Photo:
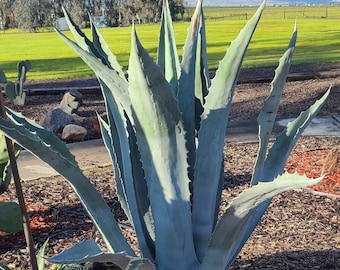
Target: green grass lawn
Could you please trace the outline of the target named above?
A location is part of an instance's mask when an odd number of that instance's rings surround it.
[[[293,64],[323,62],[340,62],[340,11],[328,8],[328,14],[334,16],[330,19],[326,19],[316,16],[306,16],[307,11],[295,10],[301,16],[287,16],[293,12],[286,12],[286,19],[280,18],[283,13],[279,8],[268,7],[265,11],[252,40],[244,61],[244,66],[250,67],[261,66],[276,66],[279,58],[286,47],[294,27],[295,19],[297,17],[299,33]],[[94,76],[93,73],[55,32],[46,32],[30,34],[12,30],[0,33],[0,67],[11,81],[16,79],[16,62],[27,59],[32,61],[32,67],[27,76],[28,80],[83,77]],[[207,31],[208,59],[210,68],[216,68],[223,56],[230,43],[236,36],[246,22],[245,18],[223,19],[212,19],[231,12],[224,9],[215,9],[215,14],[210,7],[206,11],[207,17],[206,25]],[[122,65],[127,70],[130,45],[131,27],[99,29]],[[159,26],[155,25],[137,25],[137,32],[143,44],[154,58],[156,57],[157,49]],[[179,53],[181,56],[189,21],[174,23]],[[235,14],[242,12],[255,12],[255,8],[235,9],[231,10]],[[325,10],[319,9],[319,13],[308,11],[308,14],[324,14]],[[83,30],[89,35],[89,29]],[[339,12],[339,19],[335,18]],[[69,36],[69,32],[64,32]]]

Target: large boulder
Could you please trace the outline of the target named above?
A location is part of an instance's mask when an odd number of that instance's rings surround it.
[[[55,108],[47,113],[47,115],[40,121],[40,125],[46,129],[56,134],[61,132],[66,125],[70,124],[75,121],[74,120],[73,116],[67,113],[63,110],[60,108]]]
[[[70,90],[64,94],[59,106],[49,112],[39,123],[46,129],[52,131],[56,135],[62,139],[68,141],[80,141],[84,140],[86,136],[92,137],[96,135],[96,132],[93,125],[91,118],[81,116],[76,113],[79,107],[79,106],[83,104],[83,98],[81,93],[76,90]]]

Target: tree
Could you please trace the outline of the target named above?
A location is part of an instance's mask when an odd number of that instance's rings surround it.
[[[37,8],[38,2],[37,0],[30,0],[32,1],[24,0],[15,0],[13,7],[14,18],[18,28],[26,32],[35,32],[38,23],[37,20],[38,19],[36,15],[35,9]]]
[[[13,4],[13,9],[14,19],[17,26],[20,29],[27,32],[36,32],[38,27],[50,26],[52,23],[51,10],[52,7],[50,2],[45,0],[15,0]]]
[[[63,5],[67,11],[68,11],[72,18],[75,23],[80,26],[83,26],[83,22],[85,17],[87,13],[87,11],[85,7],[85,1],[83,0],[60,0],[56,2],[60,2],[59,3],[61,9],[62,4]]]
[[[104,3],[105,6],[104,7],[106,18],[109,26],[116,26],[120,25],[122,20],[121,3],[123,1],[119,0],[105,0]]]
[[[159,21],[161,17],[162,8],[163,0],[127,0],[125,4],[122,6],[124,14],[129,21],[136,20],[140,23],[155,23]],[[169,0],[170,13],[173,19],[177,19],[176,18],[179,13],[183,17],[184,11],[184,7],[183,0]]]
[[[173,1],[169,1],[169,5],[170,11],[172,18],[173,21],[177,19],[177,15],[180,15],[182,20],[185,12],[185,8],[183,2],[183,0],[171,0]]]
[[[10,18],[12,17],[12,8],[11,8],[14,1],[15,0],[0,0],[0,28],[4,30],[5,29],[9,26],[10,22]]]

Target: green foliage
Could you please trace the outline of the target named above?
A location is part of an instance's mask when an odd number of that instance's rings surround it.
[[[52,15],[51,11],[53,10],[51,1],[31,0],[29,1],[25,0],[15,0],[12,5],[13,14],[18,28],[25,32],[36,32],[38,28],[48,25],[50,26],[52,22]]]
[[[7,149],[6,141],[5,137],[1,132],[0,134],[0,194],[2,194],[8,187],[10,183],[12,175],[11,170],[8,152]],[[16,157],[19,155],[20,151],[21,148],[16,144],[14,144],[15,155]]]
[[[18,82],[15,83],[7,80],[3,72],[1,71],[2,76],[1,77],[1,82],[5,84],[4,89],[7,96],[12,99],[15,105],[24,105],[25,101],[26,94],[24,91],[24,83],[26,80],[26,74],[31,68],[31,63],[28,59],[24,61],[20,61],[17,65],[18,75]]]
[[[155,23],[160,21],[162,12],[162,0],[127,0],[122,6],[122,12],[124,17],[123,19],[127,21],[126,23],[132,22],[133,20],[137,23]],[[177,15],[183,17],[185,11],[183,0],[169,0],[169,10],[172,18],[174,21],[177,17]]]
[[[14,202],[0,202],[0,231],[11,233],[16,233],[23,230],[23,223],[22,216],[20,210],[20,208],[18,204]]]
[[[35,123],[12,111],[6,110],[10,120],[0,119],[0,128],[5,134],[49,164],[69,181],[103,238],[109,252],[104,254],[93,240],[86,240],[49,259],[50,262],[64,264],[111,261],[123,269],[225,269],[230,266],[267,208],[272,197],[281,192],[317,183],[321,178],[312,180],[300,175],[283,174],[284,165],[293,146],[325,101],[330,91],[287,126],[267,152],[268,140],[267,134],[271,133],[277,110],[295,46],[297,30],[293,32],[289,45],[280,60],[272,85],[272,90],[262,109],[258,120],[260,145],[251,186],[232,201],[222,215],[218,216],[224,178],[223,153],[226,127],[238,74],[249,44],[265,6],[265,0],[233,42],[220,62],[215,76],[211,81],[208,75],[205,28],[202,4],[199,0],[186,37],[181,63],[178,57],[168,2],[164,1],[158,50],[157,64],[142,45],[133,26],[131,38],[131,51],[129,60],[128,81],[114,54],[110,51],[104,38],[92,23],[92,41],[87,37],[65,12],[75,42],[61,32],[57,31],[64,40],[94,71],[101,85],[107,112],[107,119],[100,118],[103,139],[114,164],[116,190],[120,203],[136,233],[142,257],[137,257],[120,230],[119,226],[102,197],[81,171],[64,143]]]
[[[15,233],[23,230],[23,225],[22,217],[19,205],[14,202],[0,202],[0,231],[11,233]],[[11,181],[12,175],[5,137],[2,132],[0,134],[0,194],[4,193],[8,188]],[[15,144],[14,147],[16,158],[20,152],[20,147]],[[1,71],[0,76],[1,78]]]

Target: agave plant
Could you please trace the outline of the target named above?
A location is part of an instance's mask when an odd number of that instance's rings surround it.
[[[258,119],[260,144],[259,151],[250,188],[246,190],[230,203],[224,214],[218,215],[224,178],[223,151],[227,121],[241,64],[266,2],[264,1],[233,42],[220,63],[214,79],[210,80],[208,72],[206,46],[205,25],[201,1],[198,2],[188,31],[181,62],[178,56],[168,4],[165,0],[161,23],[157,62],[144,50],[133,25],[128,73],[128,79],[102,36],[92,22],[92,41],[79,29],[65,10],[65,15],[76,42],[72,41],[61,32],[56,31],[94,71],[101,85],[107,112],[107,120],[100,119],[103,139],[114,164],[116,188],[120,203],[136,233],[141,256],[137,257],[135,252],[124,237],[110,209],[79,168],[74,158],[61,141],[35,123],[8,109],[7,113],[10,120],[0,119],[0,128],[5,134],[49,164],[69,181],[100,233],[109,251],[104,254],[93,240],[83,241],[48,260],[55,263],[79,263],[87,261],[112,262],[124,269],[225,269],[230,266],[267,208],[273,196],[287,190],[314,184],[322,179],[311,180],[301,175],[283,173],[286,160],[298,138],[325,101],[329,92],[289,124],[267,153],[269,137],[272,130],[295,45],[297,31],[295,27],[291,40],[278,65],[269,97],[265,101]]]

